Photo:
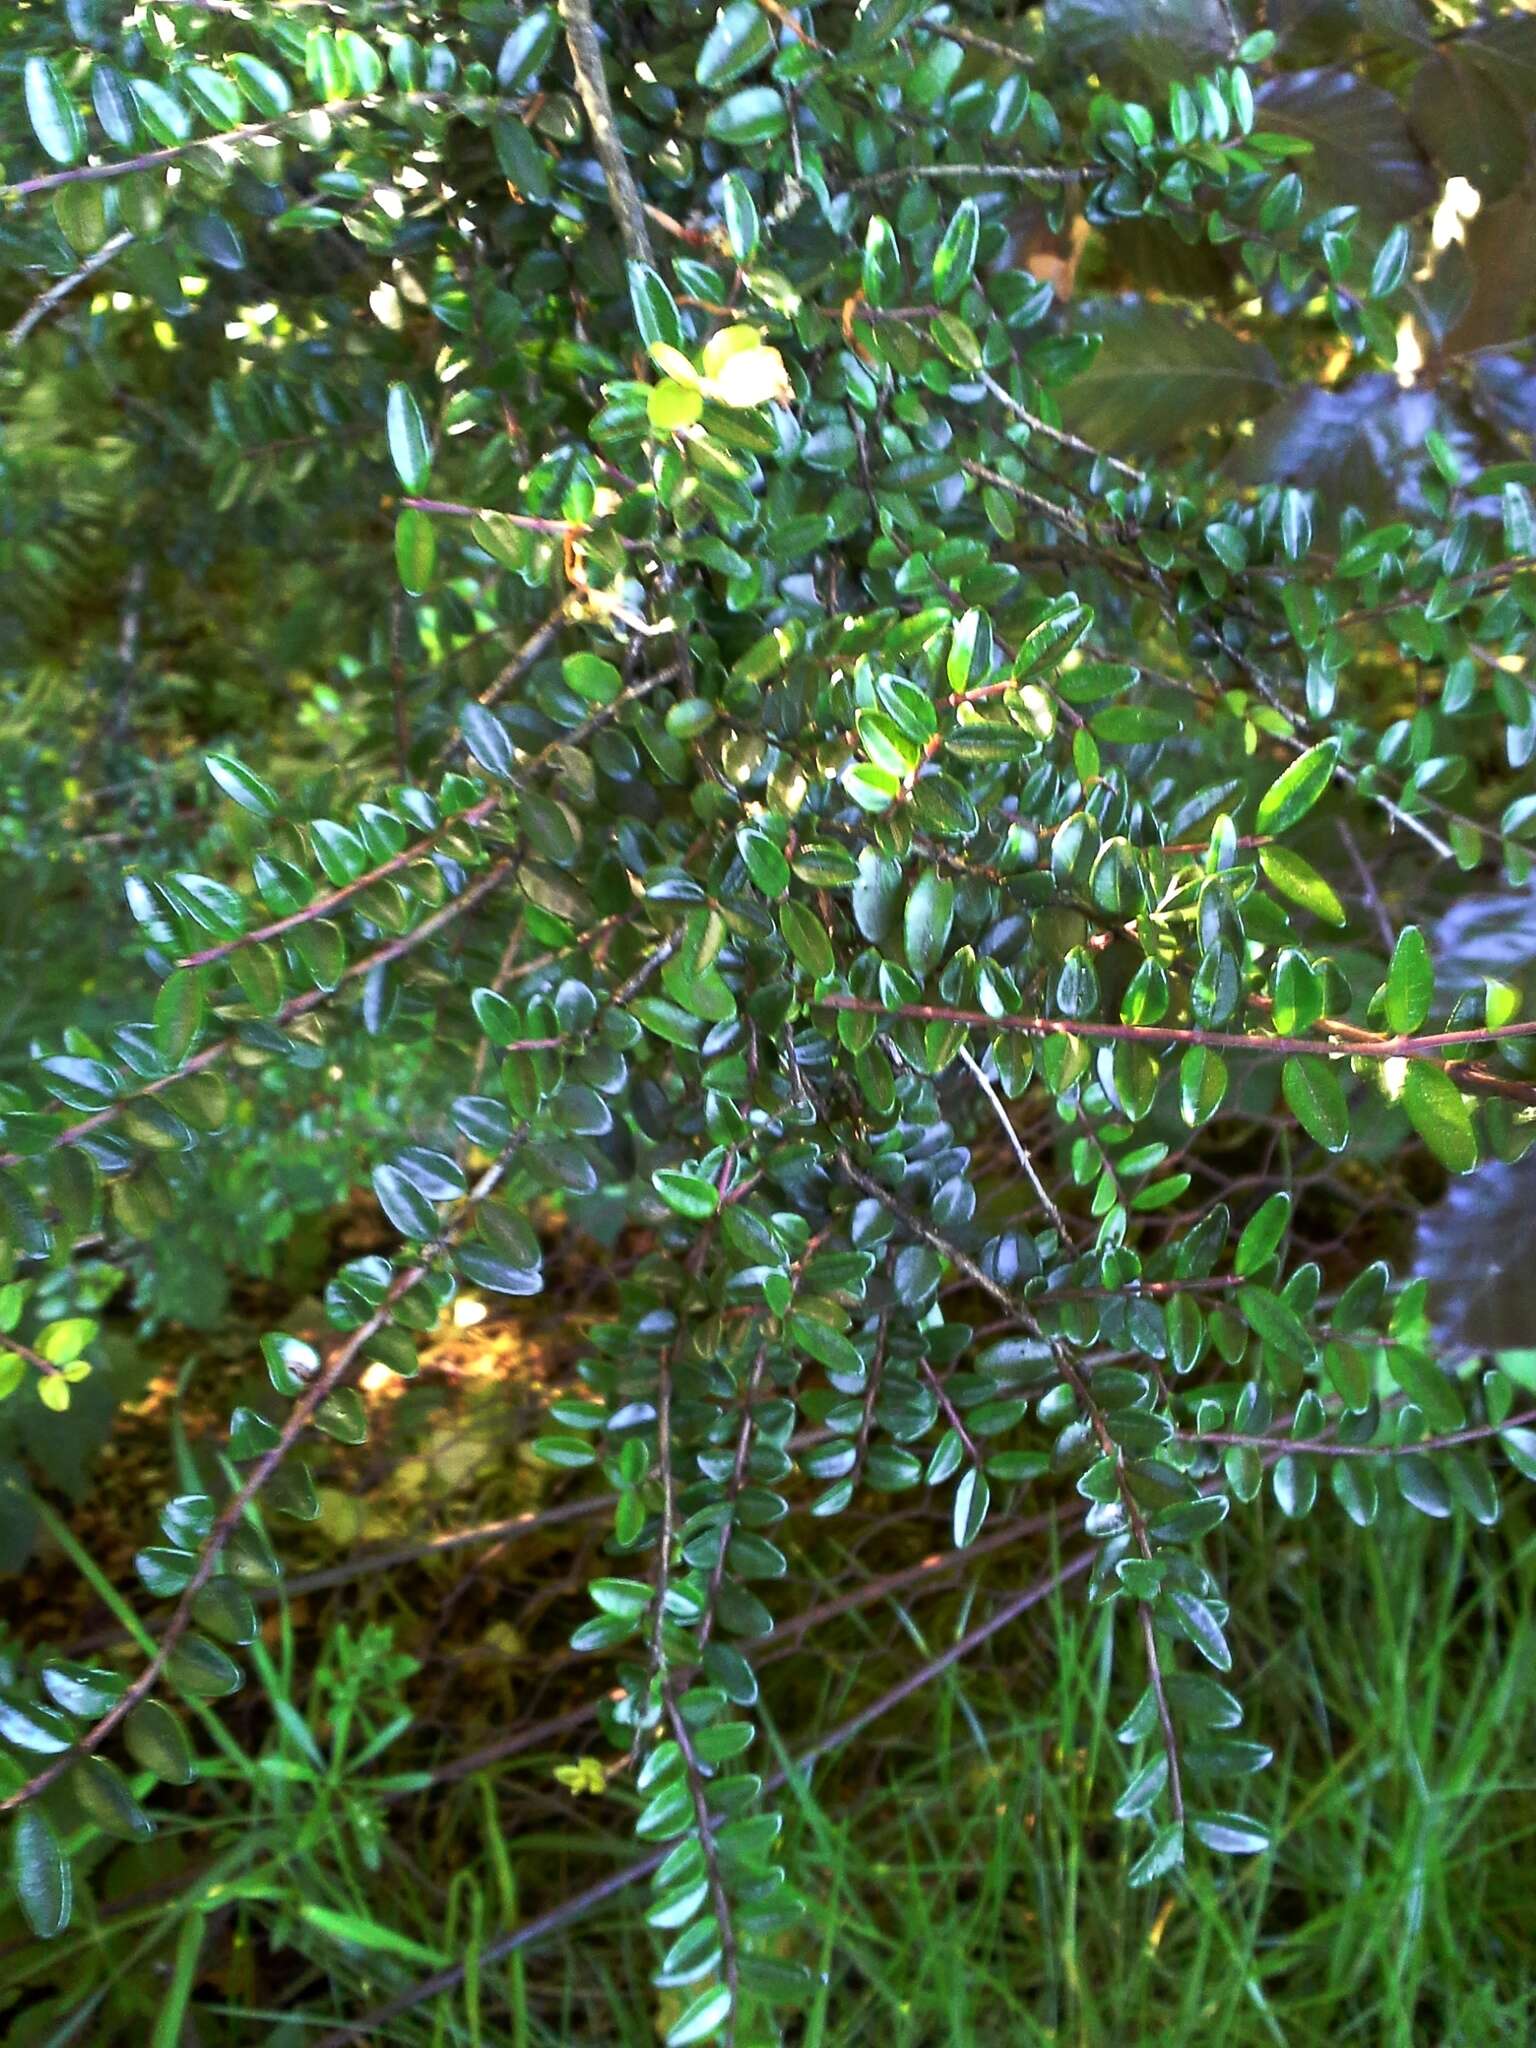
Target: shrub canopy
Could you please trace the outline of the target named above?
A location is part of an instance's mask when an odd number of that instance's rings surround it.
[[[366,1173],[399,1246],[329,1276],[330,1345],[269,1333],[270,1399],[232,1413],[221,1482],[164,1503],[138,1561],[154,1648],[129,1672],[26,1646],[1,1673],[0,1786],[21,1902],[39,1935],[66,1925],[78,1825],[147,1834],[146,1783],[196,1770],[178,1712],[236,1689],[287,1517],[315,1514],[305,1440],[365,1436],[364,1368],[404,1373],[456,1290],[534,1296],[553,1218],[602,1242],[648,1233],[552,1410],[539,1454],[613,1491],[612,1536],[576,1648],[600,1655],[607,1735],[632,1752],[661,1984],[688,1990],[671,2042],[763,2038],[810,1981],[755,1712],[757,1653],[794,1607],[794,1527],[873,1491],[940,1490],[964,1549],[1025,1500],[1086,1541],[1087,1598],[1116,1605],[1132,1885],[1265,1843],[1242,1798],[1276,1731],[1243,1731],[1217,1533],[1229,1514],[1497,1516],[1504,1469],[1536,1478],[1536,1435],[1506,1372],[1446,1372],[1422,1286],[1351,1237],[1362,1191],[1403,1150],[1452,1176],[1519,1155],[1535,1128],[1536,1063],[1518,986],[1437,975],[1431,920],[1460,893],[1530,878],[1536,705],[1523,673],[1536,613],[1528,120],[1536,20],[1515,10],[1440,39],[1415,5],[1334,9],[1277,37],[1225,7],[685,4],[334,4],[70,5],[13,8],[3,28],[4,661],[18,985],[0,1132],[0,1448],[68,1474],[108,1426],[97,1312],[127,1271],[152,1316],[215,1300],[233,1232],[248,1263]]]

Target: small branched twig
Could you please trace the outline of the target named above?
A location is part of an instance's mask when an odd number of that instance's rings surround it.
[[[7,345],[14,350],[19,348],[38,325],[80,286],[104,268],[136,238],[130,230],[120,230],[107,238],[100,247],[89,255],[76,270],[47,288],[33,303],[14,325],[6,337]]]
[[[1492,1045],[1536,1036],[1536,1020],[1426,1033],[1379,1034],[1320,1020],[1336,1037],[1262,1036],[1188,1026],[1128,1024],[1108,1021],[1011,1014],[999,1016],[946,1004],[889,1003],[828,990],[814,999],[819,1006],[843,1011],[919,1021],[960,1023],[986,1033],[1017,1032],[1037,1037],[1062,1035],[1153,1046],[1186,1045],[1272,1057],[1305,1054],[1332,1060],[1365,1059],[1381,1062],[1424,1058],[1438,1052]],[[1480,1080],[1492,1080],[1503,1092],[1513,1088],[1536,1103],[1536,1084],[1519,1083],[1475,1066],[1456,1066],[1455,1077],[1459,1086],[1471,1088]],[[1346,1042],[1338,1042],[1346,1028],[1350,1034]]]
[[[961,1047],[961,1059],[983,1092],[1008,1140],[1018,1162],[1042,1206],[1056,1228],[1064,1246],[1072,1247],[1073,1236],[1059,1208],[1042,1180],[1005,1104],[981,1065],[966,1048]]]
[[[193,1625],[198,1597],[218,1570],[226,1546],[267,1483],[282,1466],[326,1398],[341,1386],[367,1344],[391,1323],[396,1306],[430,1271],[435,1261],[502,1180],[517,1144],[516,1139],[482,1174],[460,1203],[457,1224],[445,1230],[437,1247],[394,1276],[378,1308],[352,1332],[294,1402],[283,1421],[277,1440],[254,1461],[241,1483],[219,1511],[152,1657],[111,1708],[75,1739],[71,1748],[15,1791],[0,1800],[0,1814],[8,1813],[45,1791],[82,1757],[93,1753],[154,1689],[178,1644]]]
[[[971,1256],[856,1167],[844,1146],[836,1153],[840,1169],[850,1182],[882,1203],[910,1232],[945,1257],[972,1282],[1009,1311],[1017,1323],[1037,1339],[1048,1344],[1057,1367],[1087,1417],[1103,1456],[1110,1460],[1127,1522],[1143,1559],[1151,1562],[1152,1548],[1145,1521],[1126,1474],[1123,1457],[1085,1375],[1060,1341],[1046,1334],[1030,1306],[989,1275]],[[1170,1717],[1161,1723],[1168,1760],[1170,1794],[1178,1794],[1181,1782],[1178,1752]],[[1161,1697],[1161,1675],[1156,1670],[1150,1675],[1155,1689]],[[1155,1645],[1149,1631],[1143,1637],[1152,1650],[1155,1665]]]
[[[516,862],[506,856],[491,865],[448,902],[407,933],[363,955],[349,965],[333,987],[312,989],[286,1002],[266,1023],[279,1030],[327,1004],[345,987],[400,958],[436,936],[482,902],[514,873]],[[53,1149],[78,1145],[114,1122],[134,1102],[153,1098],[190,1076],[207,1070],[235,1051],[242,1041],[236,1034],[217,1041],[188,1058],[178,1068],[118,1097],[114,1102],[58,1132],[49,1143]],[[21,1163],[22,1154],[0,1154],[0,1169]]]

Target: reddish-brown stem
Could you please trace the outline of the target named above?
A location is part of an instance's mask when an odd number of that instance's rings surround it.
[[[8,1351],[19,1357],[36,1369],[40,1375],[52,1377],[60,1374],[61,1368],[47,1359],[32,1347],[9,1335],[0,1335],[0,1348]]]
[[[984,1461],[974,1439],[968,1431],[942,1383],[925,1357],[918,1360],[920,1374],[934,1395],[948,1424],[955,1432],[972,1464],[979,1469]]]
[[[1143,1513],[1126,1475],[1123,1457],[1082,1369],[1059,1340],[1047,1336],[1029,1303],[1017,1298],[964,1251],[864,1173],[853,1162],[845,1148],[838,1149],[838,1165],[846,1179],[889,1209],[911,1233],[947,1258],[955,1268],[1012,1314],[1018,1324],[1049,1344],[1057,1368],[1079,1403],[1103,1454],[1111,1462],[1127,1523],[1143,1559],[1151,1562],[1152,1548]],[[1162,1716],[1171,1797],[1177,1813],[1183,1813],[1179,1754],[1170,1716]],[[1159,1696],[1163,1688],[1150,1629],[1146,1634],[1150,1665],[1149,1678]]]
[[[440,838],[453,829],[482,823],[505,799],[500,788],[459,814],[447,819],[434,830],[346,884],[340,885],[313,900],[308,906],[256,929],[179,959],[182,968],[194,968],[215,963],[246,947],[273,940],[326,916],[376,884],[403,870],[424,855]]]
[[[451,830],[483,823],[505,800],[505,792],[497,789],[442,823],[398,853],[346,884],[335,888],[300,910],[234,939],[181,959],[182,968],[211,964],[249,946],[274,939],[326,915],[369,888],[417,861]],[[577,727],[557,737],[529,759],[522,773],[531,773],[542,767],[560,748],[579,744],[585,737],[620,714],[629,705],[675,678],[679,670],[675,664],[638,682],[608,704],[600,707]],[[534,633],[493,687],[497,690],[523,671],[549,641],[559,622],[552,614]]]
[[[334,120],[384,104],[386,95],[370,95],[324,105],[299,107],[228,130],[111,162],[73,167],[0,186],[0,201],[16,199],[78,183],[107,181],[177,161],[198,150],[259,138],[303,119],[319,116]],[[449,104],[450,95],[426,90],[386,96],[401,104]]]
[[[1169,1773],[1168,1787],[1175,1820],[1182,1825],[1184,1817],[1184,1806],[1177,1740],[1164,1685],[1150,1603],[1142,1602],[1139,1608],[1146,1666],[1156,1706]]]
[[[506,879],[515,863],[508,857],[493,864],[454,898],[407,933],[365,955],[346,968],[335,987],[310,990],[284,1004],[266,1023],[281,1028],[325,1004],[344,986],[413,950],[480,902]],[[157,1096],[177,1083],[219,1062],[242,1042],[234,1034],[205,1047],[170,1074],[156,1078],[56,1134],[49,1149],[75,1145],[113,1122],[132,1102]],[[0,1153],[0,1169],[23,1163],[23,1154]]]
[[[1015,1031],[1034,1036],[1065,1035],[1159,1045],[1178,1044],[1279,1055],[1306,1054],[1336,1059],[1362,1057],[1379,1060],[1422,1057],[1432,1052],[1536,1036],[1536,1020],[1426,1034],[1373,1035],[1362,1031],[1343,1045],[1322,1038],[1262,1036],[1189,1027],[1146,1025],[1014,1015],[998,1017],[949,1005],[906,1004],[891,1005],[833,992],[813,998],[817,1005],[842,1010],[916,1020],[954,1022],[987,1031]]]
[[[1536,1424],[1536,1406],[1513,1414],[1498,1424],[1483,1424],[1399,1444],[1344,1444],[1331,1439],[1286,1440],[1279,1437],[1228,1432],[1179,1432],[1181,1439],[1189,1443],[1255,1447],[1290,1455],[1303,1454],[1328,1458],[1347,1457],[1380,1458],[1439,1451],[1501,1435],[1508,1430]]]

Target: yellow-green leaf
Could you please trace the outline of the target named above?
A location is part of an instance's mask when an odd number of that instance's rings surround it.
[[[1257,827],[1261,833],[1281,833],[1299,821],[1319,800],[1329,784],[1340,752],[1339,741],[1330,739],[1310,749],[1289,765],[1265,793],[1258,806]]]
[[[1338,926],[1346,923],[1346,914],[1341,900],[1330,884],[1305,860],[1288,848],[1268,846],[1259,850],[1259,862],[1264,875],[1279,892],[1326,922]]]
[[[1478,1162],[1478,1147],[1471,1109],[1445,1068],[1429,1060],[1416,1060],[1409,1064],[1403,1083],[1401,1101],[1409,1119],[1428,1147],[1449,1171],[1459,1174],[1470,1172]]]
[[[701,392],[668,377],[661,383],[650,388],[647,395],[647,416],[650,423],[658,432],[668,433],[683,430],[696,424],[702,416],[704,400]]]

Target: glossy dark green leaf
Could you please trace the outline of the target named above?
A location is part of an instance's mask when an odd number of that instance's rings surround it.
[[[1123,1821],[1132,1819],[1151,1810],[1161,1797],[1169,1776],[1169,1766],[1166,1754],[1160,1753],[1151,1759],[1134,1774],[1114,1806],[1115,1817]]]
[[[732,83],[766,59],[773,49],[773,36],[768,17],[754,0],[730,0],[722,7],[702,47],[694,70],[698,84],[714,89]]]
[[[240,89],[233,81],[206,65],[194,64],[184,68],[179,75],[179,83],[196,108],[215,129],[226,129],[236,126],[244,115],[244,102]]]
[[[1406,275],[1412,251],[1412,243],[1408,227],[1401,222],[1389,232],[1373,260],[1368,293],[1374,299],[1387,297],[1397,290]]]
[[[630,263],[628,273],[629,291],[636,324],[643,342],[647,345],[658,342],[681,349],[686,346],[686,336],[676,304],[663,280],[654,269],[640,263]]]
[[[314,1423],[317,1428],[338,1441],[349,1444],[362,1444],[368,1437],[367,1411],[362,1397],[355,1388],[336,1388],[321,1400],[314,1413]]]
[[[263,60],[242,51],[232,55],[229,61],[244,94],[259,116],[272,117],[283,115],[292,107],[292,92],[282,74]]]
[[[971,610],[958,621],[952,634],[947,662],[947,680],[952,691],[963,693],[984,681],[991,672],[994,659],[994,640],[989,620],[983,611]]]
[[[135,1798],[121,1772],[107,1759],[93,1754],[72,1765],[68,1778],[69,1789],[84,1818],[111,1838],[132,1842],[148,1838],[153,1832],[153,1822]]]
[[[63,1932],[69,1924],[72,1910],[72,1874],[52,1824],[36,1803],[21,1809],[11,1823],[10,1875],[14,1890],[33,1934],[40,1940],[50,1940]]]
[[[1240,1814],[1224,1812],[1191,1816],[1187,1823],[1190,1833],[1206,1848],[1220,1854],[1251,1855],[1263,1852],[1269,1845],[1269,1834],[1262,1824]]]
[[[521,1265],[487,1247],[477,1244],[460,1246],[455,1253],[455,1261],[463,1276],[476,1286],[513,1297],[528,1297],[542,1292],[543,1280],[537,1265]]]
[[[1169,1602],[1183,1624],[1184,1631],[1201,1655],[1219,1671],[1226,1672],[1232,1669],[1232,1656],[1220,1623],[1209,1603],[1190,1593],[1176,1590],[1168,1596]]]
[[[414,1184],[412,1178],[392,1165],[379,1165],[372,1172],[373,1187],[380,1204],[389,1219],[405,1237],[429,1241],[436,1236],[439,1228],[436,1209]]]
[[[27,1701],[0,1698],[0,1739],[23,1752],[40,1755],[58,1754],[69,1749],[75,1738],[71,1723],[53,1708]]]
[[[759,831],[747,831],[738,836],[738,846],[752,881],[763,894],[774,900],[784,895],[788,889],[791,877],[789,863],[780,847],[764,833]]]
[[[824,926],[806,906],[795,900],[787,900],[779,907],[778,918],[779,928],[796,962],[815,980],[832,974],[837,961]]]
[[[244,808],[260,818],[269,819],[277,815],[280,801],[269,785],[232,754],[214,753],[205,757],[209,774],[225,794]]]
[[[1332,1062],[1320,1057],[1302,1055],[1285,1060],[1282,1071],[1282,1085],[1286,1104],[1308,1135],[1330,1152],[1343,1151],[1348,1139],[1348,1111],[1343,1089]]]
[[[98,59],[92,64],[91,75],[92,104],[98,120],[107,136],[121,147],[128,147],[134,141],[137,128],[137,110],[129,83],[123,73],[110,63]]]
[[[45,1665],[40,1673],[43,1687],[58,1708],[66,1713],[95,1718],[105,1714],[125,1690],[127,1681],[122,1674],[108,1667],[86,1665],[68,1661],[59,1661]]]
[[[651,1173],[652,1184],[665,1203],[676,1213],[692,1221],[703,1221],[714,1215],[719,1205],[719,1194],[714,1184],[698,1175],[678,1169],[660,1168]]]
[[[750,190],[738,173],[730,172],[722,182],[722,201],[725,230],[732,254],[738,264],[750,264],[757,250],[760,236],[760,217]]]
[[[559,38],[559,23],[554,9],[538,7],[521,18],[506,36],[497,59],[496,81],[502,92],[510,96],[520,95],[533,89]]]
[[[1239,1238],[1234,1258],[1234,1273],[1244,1276],[1260,1272],[1282,1243],[1291,1217],[1292,1198],[1288,1191],[1278,1190],[1261,1203],[1245,1226]]]
[[[419,493],[430,479],[432,460],[431,439],[419,404],[409,385],[398,382],[390,385],[386,410],[386,426],[390,456],[402,486],[408,492]]]
[[[1311,1361],[1317,1349],[1315,1340],[1302,1320],[1284,1299],[1267,1288],[1255,1285],[1247,1285],[1237,1290],[1237,1305],[1244,1319],[1263,1342],[1284,1358],[1306,1364]]]
[[[1226,1062],[1218,1052],[1203,1046],[1189,1047],[1181,1059],[1179,1072],[1181,1113],[1186,1124],[1196,1129],[1211,1118],[1224,1100],[1229,1083],[1229,1072]]]
[[[198,1624],[220,1640],[238,1645],[253,1641],[257,1633],[257,1620],[250,1596],[236,1580],[226,1575],[212,1577],[198,1592],[193,1599],[192,1613]]]
[[[1127,1875],[1127,1885],[1133,1889],[1139,1889],[1157,1882],[1181,1866],[1184,1859],[1184,1831],[1182,1823],[1170,1820],[1160,1828],[1152,1843],[1132,1865]]]
[[[1330,925],[1341,926],[1347,922],[1346,911],[1336,890],[1316,868],[1290,848],[1275,845],[1259,848],[1259,864],[1266,879],[1284,896]]]
[[[705,124],[705,132],[713,140],[740,148],[775,139],[785,133],[789,124],[788,108],[781,94],[771,87],[758,85],[740,89],[710,111]]]
[[[1436,1434],[1453,1432],[1467,1426],[1467,1415],[1455,1381],[1445,1370],[1438,1359],[1432,1359],[1408,1345],[1390,1345],[1386,1353],[1389,1371],[1397,1384],[1421,1411],[1430,1430]]]
[[[238,1690],[243,1682],[240,1668],[221,1650],[198,1634],[186,1634],[172,1651],[166,1663],[166,1674],[171,1684],[192,1698],[203,1699],[224,1697]]]
[[[904,927],[907,964],[919,981],[924,980],[943,959],[949,942],[955,901],[955,886],[930,867],[918,877],[908,897]]]
[[[186,143],[192,135],[196,124],[192,111],[180,96],[155,79],[138,76],[129,81],[139,119],[158,143],[175,149]]]
[[[514,771],[516,758],[513,744],[505,726],[494,714],[475,702],[466,704],[460,714],[460,725],[469,751],[479,765],[498,778],[510,779]]]
[[[955,1546],[963,1550],[975,1541],[985,1523],[990,1503],[990,1489],[987,1479],[979,1469],[972,1467],[963,1474],[956,1489],[953,1512],[953,1527]]]
[[[45,56],[33,55],[26,59],[23,69],[24,92],[27,112],[34,134],[48,156],[56,163],[67,166],[76,163],[85,151],[85,126],[77,107],[63,86],[52,63]]]
[[[957,298],[970,281],[973,273],[979,236],[980,216],[975,200],[967,199],[962,201],[951,218],[933,258],[933,285],[935,297],[941,305],[947,305]]]
[[[708,2042],[719,2038],[730,2016],[732,2003],[730,1991],[725,1986],[716,1986],[702,1993],[690,2003],[665,2036],[665,2048],[691,2048],[691,2044]]]
[[[566,658],[561,667],[566,684],[581,697],[598,704],[611,703],[622,688],[622,678],[613,663],[597,655],[584,652]]]

